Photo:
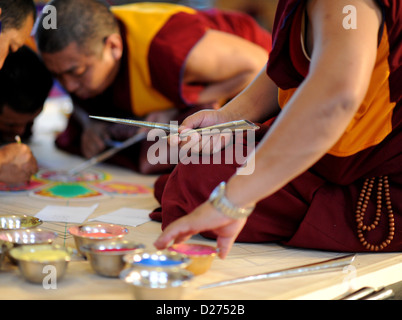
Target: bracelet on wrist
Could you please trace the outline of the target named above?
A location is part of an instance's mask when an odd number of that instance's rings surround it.
[[[231,218],[236,219],[247,218],[251,214],[255,207],[256,206],[244,207],[239,207],[233,204],[230,200],[226,198],[225,194],[226,184],[225,182],[221,182],[212,192],[209,198],[209,202],[219,211],[225,215]]]

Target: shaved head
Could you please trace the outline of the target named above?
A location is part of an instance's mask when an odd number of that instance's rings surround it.
[[[44,14],[40,17],[36,34],[36,39],[38,47],[41,52],[50,53],[58,52],[64,49],[70,44],[75,42],[80,50],[89,54],[96,54],[101,48],[106,38],[113,33],[119,33],[119,28],[116,20],[105,3],[97,0],[52,0],[47,4],[55,7],[57,14],[57,29],[45,29],[43,26],[43,21],[46,15]]]
[[[2,27],[3,31],[10,29],[20,29],[26,20],[28,16],[32,16],[35,20],[36,14],[36,9],[33,0],[0,0],[0,7],[2,11],[1,14],[0,19],[2,23]]]

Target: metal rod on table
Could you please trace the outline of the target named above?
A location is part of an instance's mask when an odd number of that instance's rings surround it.
[[[352,254],[353,255],[348,255],[323,261],[322,262],[309,264],[292,268],[279,270],[277,271],[259,274],[243,277],[233,279],[209,284],[201,286],[197,289],[205,289],[217,287],[237,284],[264,280],[281,278],[293,276],[307,275],[312,273],[317,272],[327,271],[332,269],[346,266],[352,263],[356,255]]]

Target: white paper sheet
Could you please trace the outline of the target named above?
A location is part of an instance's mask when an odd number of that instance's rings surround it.
[[[83,223],[95,210],[98,206],[98,204],[88,207],[61,206],[57,206],[51,205],[47,206],[37,213],[36,217],[44,221],[58,222],[75,223]]]
[[[147,222],[151,220],[149,217],[150,210],[139,209],[127,208],[120,208],[120,209],[104,215],[91,219],[91,221],[96,221],[115,224],[133,226],[137,226]]]

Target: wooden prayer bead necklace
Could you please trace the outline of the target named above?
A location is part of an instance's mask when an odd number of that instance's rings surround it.
[[[363,221],[366,211],[373,189],[376,178],[365,179],[357,204],[355,215],[357,226],[357,233],[360,241],[367,250],[376,251],[382,250],[390,244],[394,237],[395,227],[394,218],[390,196],[388,176],[378,177],[377,192],[377,205],[375,219],[370,225],[365,225]],[[370,244],[365,238],[364,233],[365,231],[369,232],[375,229],[379,223],[382,214],[383,202],[383,193],[388,216],[388,220],[389,232],[387,238],[379,245]]]

